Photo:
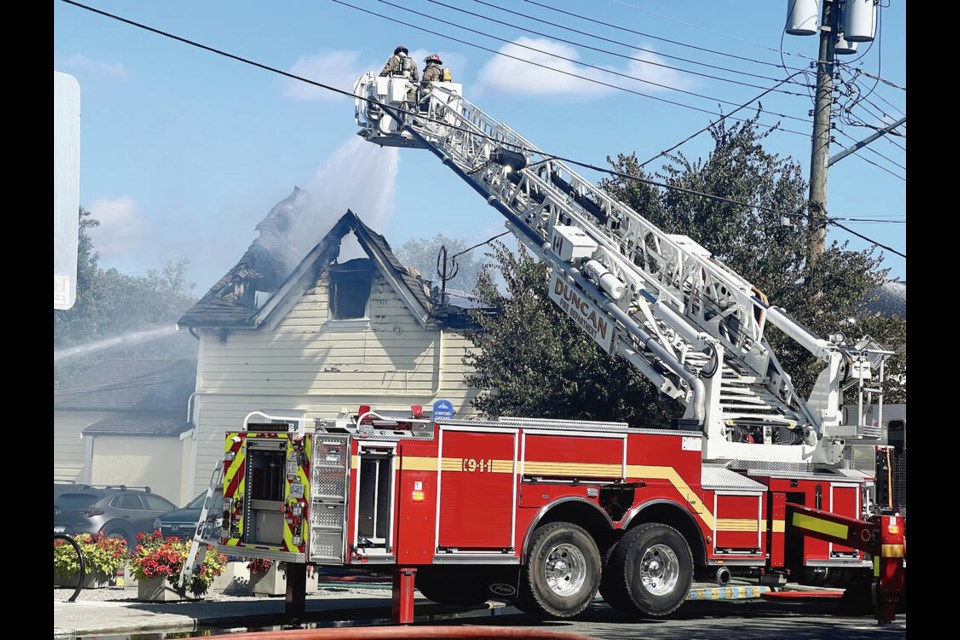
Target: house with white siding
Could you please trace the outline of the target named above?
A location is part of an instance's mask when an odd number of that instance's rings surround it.
[[[224,433],[240,428],[246,415],[256,410],[278,415],[335,418],[356,412],[361,404],[386,412],[409,412],[412,405],[420,405],[428,416],[435,400],[450,400],[458,417],[477,417],[470,403],[479,391],[466,386],[464,378],[469,371],[462,358],[473,346],[466,334],[472,325],[465,310],[438,303],[431,295],[428,283],[397,260],[386,240],[348,210],[325,236],[288,274],[283,266],[282,245],[275,242],[254,242],[238,264],[177,322],[198,339],[198,365],[190,418],[196,429],[193,493],[206,488],[216,465],[222,461]],[[289,217],[297,209],[302,193],[299,189],[270,213]],[[341,259],[341,242],[351,233],[362,251],[361,257]],[[261,241],[269,229],[260,223]],[[286,223],[274,221],[273,229]]]
[[[108,359],[88,369],[54,391],[54,482],[72,482],[99,485],[120,485],[145,487],[178,505],[184,504],[195,495],[190,484],[194,429],[187,419],[188,407],[196,374],[196,365],[192,360],[140,359]]]

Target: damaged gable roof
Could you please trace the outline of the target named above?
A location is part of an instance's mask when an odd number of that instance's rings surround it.
[[[361,248],[393,287],[411,313],[424,325],[433,318],[435,310],[429,296],[429,287],[419,276],[399,262],[385,238],[368,227],[349,209],[321,241],[310,250],[290,273],[282,266],[290,260],[289,249],[291,243],[283,241],[286,234],[296,227],[296,219],[305,214],[306,191],[296,188],[293,194],[273,208],[261,224],[257,226],[260,236],[250,247],[238,263],[191,308],[178,320],[178,325],[193,328],[251,328],[259,326],[276,310],[300,295],[313,284],[322,270],[336,263],[343,237],[350,232],[354,233]],[[268,299],[259,307],[257,292],[270,294]]]

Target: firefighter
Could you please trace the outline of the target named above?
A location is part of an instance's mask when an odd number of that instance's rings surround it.
[[[409,81],[415,83],[419,81],[419,72],[414,60],[408,54],[408,49],[403,45],[398,45],[395,49],[393,54],[388,60],[380,73],[380,77],[387,77],[391,75],[402,75]]]
[[[438,81],[443,81],[443,77],[442,60],[438,54],[431,54],[424,59],[425,67],[423,72],[421,84],[426,85],[431,82]]]

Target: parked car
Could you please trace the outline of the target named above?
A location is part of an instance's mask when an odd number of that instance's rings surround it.
[[[204,501],[207,493],[206,489],[183,507],[166,513],[156,518],[153,523],[153,530],[159,529],[164,537],[174,536],[184,539],[192,539],[195,535]],[[208,513],[219,519],[222,508],[222,489],[218,488],[214,493]]]
[[[176,505],[168,499],[151,492],[150,487],[102,486],[78,485],[58,492],[55,486],[54,513],[54,533],[78,534],[87,533],[123,537],[131,551],[137,542],[137,534],[152,531],[153,520],[160,515],[176,509]]]

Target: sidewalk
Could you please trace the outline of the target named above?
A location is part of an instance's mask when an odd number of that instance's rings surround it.
[[[109,634],[115,635],[172,632],[193,632],[205,627],[245,629],[257,629],[299,622],[327,622],[361,620],[369,622],[389,623],[391,618],[391,589],[389,583],[381,585],[353,586],[326,585],[317,592],[307,596],[304,615],[296,622],[284,618],[285,599],[281,597],[221,596],[197,601],[161,602],[137,602],[135,588],[109,589],[110,593],[98,593],[93,601],[91,591],[82,591],[76,602],[54,601],[54,640],[62,640]],[[436,620],[455,617],[479,618],[516,612],[513,608],[493,601],[469,610],[435,604],[416,593],[415,614],[418,620]],[[744,584],[731,584],[723,587],[707,584],[696,584],[691,590],[689,600],[756,599],[771,588]]]

